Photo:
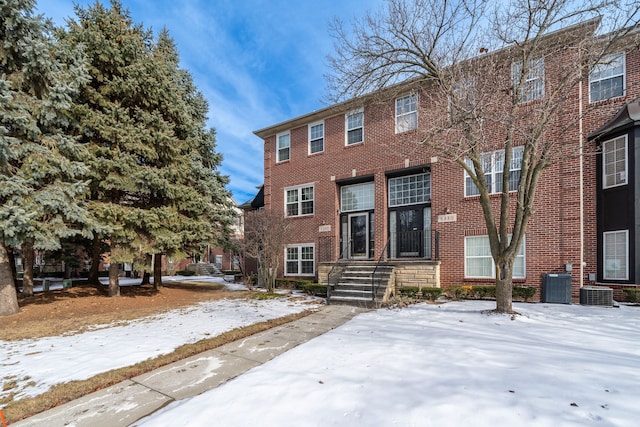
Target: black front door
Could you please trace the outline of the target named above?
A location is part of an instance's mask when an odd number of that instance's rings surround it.
[[[407,208],[396,210],[396,235],[397,255],[400,257],[423,257],[423,209],[421,208]]]

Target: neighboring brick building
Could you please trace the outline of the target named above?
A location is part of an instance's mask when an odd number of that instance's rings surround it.
[[[357,100],[334,105],[254,132],[264,140],[265,159],[264,208],[283,212],[292,221],[281,275],[315,277],[326,283],[328,272],[338,260],[386,262],[395,268],[395,283],[445,287],[464,284],[493,284],[493,271],[483,215],[474,187],[460,166],[440,158],[431,148],[418,144],[420,127],[429,120],[425,93],[408,90],[384,103],[364,103],[358,108]],[[543,173],[536,194],[536,208],[527,230],[525,241],[514,269],[514,284],[540,287],[544,273],[571,273],[573,298],[578,296],[580,287],[587,284],[640,285],[640,209],[637,201],[640,190],[640,173],[635,173],[635,165],[640,163],[640,52],[636,44],[609,57],[601,69],[586,76],[582,88],[575,87],[571,103],[564,105],[576,117],[581,110],[583,119],[567,128],[561,111],[551,126],[562,130],[565,144],[584,145],[586,155],[569,157],[555,163]],[[553,87],[553,68],[562,66],[566,58],[544,56],[542,77],[547,88]],[[603,176],[603,154],[594,154],[598,146],[603,148],[606,166]],[[500,151],[486,153],[499,163]],[[512,170],[517,178],[520,169],[518,164]],[[492,200],[497,205],[501,197],[497,193]]]

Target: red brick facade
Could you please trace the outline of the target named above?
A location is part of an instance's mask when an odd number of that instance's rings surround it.
[[[464,197],[464,171],[460,166],[438,157],[434,151],[418,143],[420,125],[429,121],[427,97],[418,93],[421,106],[417,130],[395,134],[394,97],[385,105],[364,105],[364,142],[348,146],[345,142],[345,108],[337,105],[255,132],[264,139],[265,166],[265,208],[285,212],[285,188],[308,184],[314,186],[314,214],[308,216],[292,217],[288,241],[292,244],[313,244],[316,270],[318,262],[335,261],[340,252],[340,183],[356,182],[357,177],[372,178],[375,184],[374,258],[378,259],[389,237],[388,196],[389,172],[420,167],[430,170],[431,184],[431,229],[439,234],[440,283],[443,287],[468,283],[479,284],[493,284],[493,279],[473,279],[465,277],[465,236],[486,235],[486,228],[478,197]],[[590,104],[588,78],[568,96],[572,99],[557,116],[551,128],[562,133],[562,140],[577,151],[581,141],[584,145],[584,157],[575,156],[563,158],[544,171],[537,189],[533,216],[528,225],[525,244],[526,279],[514,279],[515,283],[539,287],[544,273],[563,273],[571,268],[574,297],[578,295],[580,285],[589,285],[589,274],[595,274],[597,266],[596,179],[596,144],[587,140],[587,135],[611,119],[622,106],[640,97],[640,51],[635,47],[626,50],[626,96]],[[324,120],[324,152],[309,154],[309,124]],[[276,136],[283,132],[290,132],[290,160],[276,162]],[[554,67],[562,66],[566,59],[561,57],[545,57],[545,86],[553,87]],[[578,116],[581,108],[584,113],[581,125],[578,121],[567,129],[563,118]],[[501,196],[495,194],[493,201],[497,208]],[[584,266],[580,279],[581,259]],[[580,108],[580,89],[583,101]]]

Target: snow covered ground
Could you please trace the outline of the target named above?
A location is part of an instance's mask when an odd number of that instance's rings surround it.
[[[188,282],[223,283],[229,290],[247,290],[243,283],[232,283],[224,281],[224,279],[220,277],[210,276],[162,276],[163,283],[186,281]],[[42,279],[37,279],[36,283],[34,283],[33,292],[43,292],[43,287],[42,280],[47,280],[49,283],[49,290],[58,290],[63,289],[63,285],[64,279],[56,277],[46,277]],[[119,286],[123,287],[128,286],[139,285],[143,279],[139,278],[125,278],[121,277],[119,280]],[[100,277],[99,280],[104,286],[108,285],[108,277]],[[150,282],[153,283],[154,279],[150,276]]]
[[[640,307],[608,308],[553,304],[513,304],[522,315],[517,317],[490,315],[482,311],[494,308],[495,302],[467,301],[434,305],[422,304],[403,309],[381,309],[360,315],[349,322],[274,359],[209,392],[170,405],[135,425],[147,427],[168,425],[193,427],[214,425],[315,426],[550,426],[636,426],[640,417]],[[35,395],[60,382],[84,378],[167,352],[182,344],[218,334],[232,328],[306,309],[309,305],[289,300],[251,301],[226,300],[207,303],[119,326],[102,325],[82,334],[15,342],[0,342],[0,390],[6,378],[21,378],[22,395]]]
[[[296,295],[298,299],[284,298],[261,301],[244,299],[211,301],[120,325],[114,324],[96,325],[90,331],[79,334],[69,334],[32,340],[10,341],[0,340],[0,391],[11,381],[17,381],[17,388],[11,391],[20,390],[15,399],[27,396],[35,396],[48,390],[53,385],[69,381],[87,379],[99,373],[126,366],[163,354],[169,353],[181,345],[216,336],[233,329],[299,312],[318,306],[322,301],[314,298],[316,304],[309,304],[309,300]],[[222,278],[202,277],[181,277],[182,280],[219,282],[231,289],[246,289],[243,285],[224,282]],[[168,282],[179,278],[169,277],[162,279]],[[135,283],[139,283],[141,279],[135,279]],[[123,285],[128,283],[124,278]]]
[[[515,317],[491,315],[481,311],[496,307],[494,302],[468,301],[434,305],[422,304],[399,310],[382,309],[359,315],[348,323],[290,351],[209,392],[174,403],[135,424],[146,427],[171,425],[194,427],[216,425],[233,426],[252,425],[275,426],[556,426],[637,426],[640,418],[640,307],[609,308],[551,304],[514,304],[522,316]]]

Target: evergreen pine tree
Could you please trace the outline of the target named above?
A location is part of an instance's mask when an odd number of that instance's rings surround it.
[[[214,131],[206,130],[206,104],[193,85],[189,74],[178,68],[178,57],[172,41],[164,31],[155,43],[149,31],[134,23],[119,1],[113,0],[109,9],[97,3],[86,9],[76,7],[77,21],[70,21],[67,37],[71,44],[84,46],[92,79],[81,95],[76,111],[80,123],[79,134],[88,147],[91,155],[87,160],[91,171],[91,208],[101,223],[112,230],[101,237],[110,244],[110,268],[109,295],[119,295],[117,263],[133,261],[141,256],[156,255],[154,280],[157,287],[162,283],[159,268],[162,254],[176,253],[212,239],[215,229],[226,227],[225,202],[227,195],[224,185],[226,181],[216,170],[222,158],[215,151]]]
[[[215,131],[206,127],[208,104],[195,86],[191,76],[186,70],[180,69],[177,50],[167,31],[163,29],[153,49],[152,68],[159,72],[157,77],[159,101],[156,107],[171,131],[171,138],[164,137],[165,133],[158,133],[162,137],[155,147],[167,144],[166,149],[158,149],[157,167],[163,177],[164,188],[156,188],[151,194],[151,203],[164,213],[158,222],[149,224],[147,236],[155,253],[154,283],[160,283],[159,258],[161,254],[174,255],[185,252],[193,253],[200,252],[209,244],[217,245],[228,236],[232,219],[230,196],[224,185],[229,181],[218,172],[223,156],[216,152]]]
[[[12,314],[19,311],[7,247],[16,248],[23,246],[28,251],[35,249],[56,249],[60,247],[60,239],[83,232],[88,237],[91,233],[82,200],[87,184],[81,180],[87,168],[78,160],[82,155],[82,146],[65,132],[70,123],[67,111],[80,85],[88,79],[80,54],[53,40],[51,23],[33,14],[35,0],[0,0],[0,122],[0,255],[0,315]],[[27,278],[26,291],[31,292]]]

